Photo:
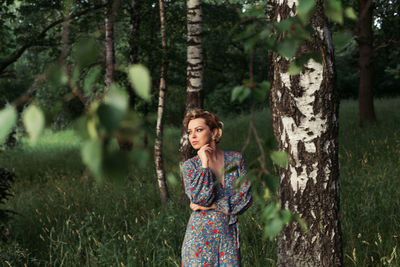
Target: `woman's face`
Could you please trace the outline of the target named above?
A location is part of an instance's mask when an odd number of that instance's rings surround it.
[[[194,149],[199,149],[203,146],[211,142],[212,134],[212,133],[208,125],[206,124],[205,119],[201,118],[198,118],[191,120],[188,125],[188,132],[189,140],[191,144]]]

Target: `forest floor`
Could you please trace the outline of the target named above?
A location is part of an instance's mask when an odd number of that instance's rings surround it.
[[[8,226],[9,240],[0,244],[0,265],[7,266],[114,266],[180,266],[180,251],[190,210],[181,204],[182,191],[179,183],[174,185],[174,179],[170,179],[169,187],[172,199],[166,206],[161,206],[152,157],[146,169],[132,167],[129,177],[123,186],[109,183],[99,186],[88,176],[80,159],[80,141],[72,130],[57,132],[46,131],[35,147],[30,147],[26,140],[22,140],[22,145],[16,149],[0,151],[0,166],[11,169],[17,177],[12,190],[14,195],[7,203],[5,207],[17,212]],[[340,107],[339,159],[340,163],[340,217],[343,236],[344,266],[400,266],[400,111],[400,98],[374,100],[378,123],[360,128],[357,102],[353,100],[342,101]],[[240,217],[241,250],[243,266],[276,266],[276,242],[263,237],[262,207],[254,205]],[[224,118],[225,130],[221,148],[240,151],[246,140],[249,119],[248,115]],[[180,128],[166,127],[164,140],[165,166],[168,173],[178,174],[178,151]],[[274,146],[269,111],[260,110],[255,113],[255,125],[266,145]],[[251,165],[259,153],[253,140],[244,153],[247,165]]]

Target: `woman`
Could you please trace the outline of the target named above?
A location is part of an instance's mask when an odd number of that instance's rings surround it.
[[[246,172],[242,155],[237,152],[220,150],[217,145],[221,139],[223,128],[222,122],[212,113],[197,109],[187,114],[184,120],[184,125],[187,131],[192,147],[198,151],[196,156],[184,162],[182,168],[184,178],[185,192],[190,200],[190,207],[193,211],[188,223],[182,249],[182,266],[240,266],[240,260],[238,215],[244,212],[252,203],[249,180],[245,177]],[[235,183],[241,177],[240,183],[238,189]],[[232,170],[228,173],[224,173],[224,170]]]

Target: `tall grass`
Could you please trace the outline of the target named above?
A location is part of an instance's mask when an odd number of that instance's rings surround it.
[[[180,251],[190,210],[181,204],[181,187],[170,184],[172,199],[165,207],[161,206],[154,169],[151,162],[144,171],[131,166],[132,171],[124,186],[107,183],[103,186],[96,186],[92,178],[88,177],[79,155],[79,140],[72,131],[56,132],[46,132],[36,147],[31,147],[24,141],[21,149],[0,152],[0,166],[9,168],[16,173],[17,179],[13,189],[15,196],[8,202],[8,208],[18,212],[9,226],[11,240],[0,245],[0,263],[6,266],[17,266],[25,264],[29,266],[180,266]],[[376,110],[379,123],[375,126],[358,127],[357,103],[353,101],[342,101],[340,112],[340,143],[341,207],[340,214],[342,223],[344,259],[345,266],[400,266],[399,252],[400,214],[400,168],[400,114],[395,112],[400,105],[400,99],[376,100]],[[240,219],[241,250],[244,266],[276,266],[276,242],[263,239],[263,226],[260,219],[261,208],[255,204]],[[241,150],[247,135],[249,115],[243,115],[225,119],[225,134],[221,145],[222,149]],[[170,127],[165,130],[164,147],[166,170],[178,173],[178,148],[180,129]],[[270,116],[267,110],[255,113],[255,125],[266,143],[273,144]],[[253,141],[246,150],[245,157],[248,167],[259,153]]]

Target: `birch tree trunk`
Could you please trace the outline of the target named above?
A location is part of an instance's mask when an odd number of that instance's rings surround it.
[[[162,144],[163,146],[163,132],[164,110],[166,89],[167,61],[167,49],[165,31],[165,23],[164,2],[163,0],[159,0],[161,31],[162,57],[162,62],[160,80],[159,95],[158,112],[156,130],[156,138],[154,147],[155,163],[158,182],[160,193],[160,197],[163,204],[164,204],[168,201],[169,197],[166,181],[165,172],[163,165]]]
[[[300,74],[292,76],[288,73],[289,61],[277,54],[273,54],[273,81],[270,101],[274,134],[276,138],[278,149],[285,151],[289,157],[288,169],[280,168],[280,187],[279,194],[282,207],[299,214],[305,221],[309,229],[308,233],[302,230],[298,223],[293,222],[283,229],[278,238],[278,257],[277,266],[317,266],[342,266],[341,232],[339,217],[339,181],[338,158],[338,94],[334,87],[335,77],[334,57],[331,36],[323,10],[323,0],[317,0],[315,13],[311,20],[312,26],[316,32],[314,36],[297,50],[296,57],[302,53],[313,52],[321,53],[322,63],[310,59],[303,68]],[[274,16],[275,20],[282,20],[294,15],[298,2],[294,0],[275,0]]]
[[[113,28],[113,14],[112,9],[110,5],[109,4],[106,8],[105,23],[105,62],[106,66],[105,81],[106,90],[108,90],[114,80],[115,58],[114,51]]]
[[[372,63],[373,59],[373,33],[372,29],[373,13],[373,4],[372,0],[359,0],[359,8],[360,12],[359,21],[358,37],[359,53],[359,66],[360,70],[359,91],[359,103],[360,125],[362,125],[367,122],[372,122],[376,121],[373,102],[373,67]]]
[[[187,31],[188,29],[187,38],[187,87],[186,91],[187,95],[186,102],[185,113],[195,108],[202,108],[202,94],[201,96],[203,81],[202,82],[203,74],[203,67],[202,44],[201,33],[202,35],[202,12],[201,8],[202,0],[187,0]],[[180,161],[183,162],[195,155],[195,153],[188,140],[185,130],[183,130],[180,142]]]

